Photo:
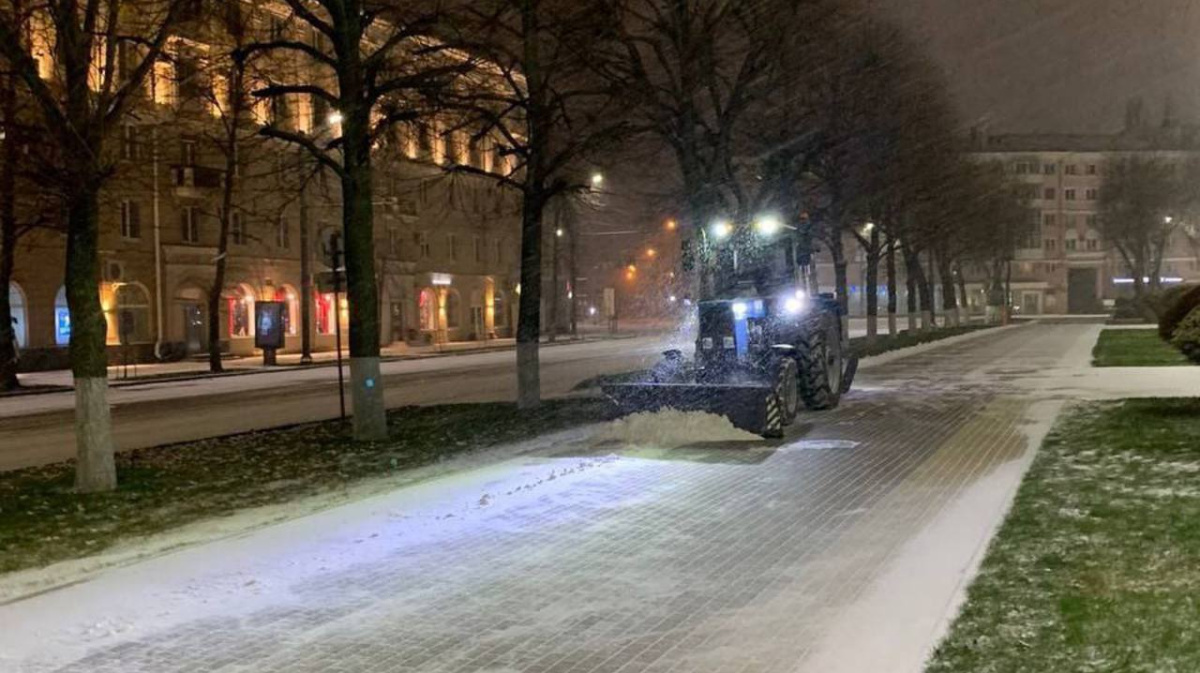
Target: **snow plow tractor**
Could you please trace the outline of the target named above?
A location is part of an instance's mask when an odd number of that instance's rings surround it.
[[[698,331],[693,359],[688,360],[680,350],[669,350],[643,381],[603,385],[601,390],[626,413],[670,408],[685,411],[702,411],[725,416],[737,427],[768,438],[778,438],[797,417],[801,403],[810,410],[834,409],[852,382],[858,362],[850,353],[839,304],[831,295],[813,294],[809,262],[812,253],[799,254],[796,236],[774,235],[782,225],[775,226],[753,225],[758,235],[738,249],[733,243],[725,247],[709,246],[706,235],[700,257],[707,258],[711,273],[701,275],[701,286],[710,286],[709,297],[698,302]],[[729,225],[715,232],[733,238]]]

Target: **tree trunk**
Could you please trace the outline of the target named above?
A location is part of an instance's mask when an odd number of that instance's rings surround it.
[[[951,263],[942,255],[938,255],[937,259],[940,283],[942,288],[942,309],[946,316],[947,326],[958,327],[959,321],[957,295],[954,276],[952,272]]]
[[[20,386],[17,374],[18,355],[9,290],[15,264],[15,247],[17,239],[16,204],[16,177],[18,145],[12,125],[15,120],[16,104],[15,77],[7,74],[0,85],[0,129],[7,134],[8,141],[0,143],[0,391],[11,391]]]
[[[909,301],[910,313],[910,324],[912,329],[916,329],[916,315],[918,300],[920,305],[921,329],[929,329],[932,321],[932,295],[931,286],[928,280],[921,262],[919,253],[911,251],[906,248],[904,253],[906,262],[910,287],[910,297]]]
[[[107,398],[107,362],[106,345],[107,325],[100,301],[98,246],[98,187],[95,182],[85,180],[67,206],[68,229],[66,259],[66,292],[71,322],[69,353],[75,389],[75,425],[77,452],[75,487],[78,492],[88,493],[112,490],[117,485],[110,413]]]
[[[539,356],[542,244],[541,197],[527,188],[523,197],[522,220],[522,235],[521,292],[519,299],[517,338],[518,406],[523,409],[531,409],[540,405],[540,373]]]
[[[312,312],[313,292],[311,227],[308,204],[307,187],[307,174],[300,186],[299,205],[301,288],[300,304],[301,364],[308,364],[312,362]]]
[[[898,331],[897,319],[898,305],[898,296],[897,269],[895,256],[896,248],[895,242],[889,237],[886,255],[887,277],[887,287],[888,295],[887,302],[888,324],[888,332],[890,336],[895,336]]]
[[[349,314],[350,370],[354,438],[359,441],[381,441],[387,439],[388,433],[380,365],[380,329],[377,286],[374,259],[372,187],[368,143],[366,114],[346,115],[346,131],[345,172],[342,182],[344,246]]]
[[[208,356],[210,372],[223,372],[220,342],[220,303],[224,287],[227,267],[228,243],[233,202],[235,157],[231,154],[226,158],[226,176],[219,216],[218,252],[216,257],[213,282],[209,289],[207,300],[208,326]]]
[[[562,206],[561,201],[554,210],[554,225],[551,266],[551,283],[552,287],[550,308],[548,341],[556,342],[559,320],[560,288],[559,265],[560,232],[562,228]]]
[[[937,329],[936,283],[935,264],[935,256],[932,250],[927,253],[928,261],[928,272],[923,267],[922,279],[922,330]]]
[[[879,254],[876,234],[872,231],[872,248],[867,251],[866,262],[867,266],[866,273],[866,294],[867,336],[869,340],[874,341],[878,334],[878,296]]]
[[[577,230],[573,207],[567,211],[567,222],[566,233],[568,237],[568,276],[570,285],[569,306],[570,331],[572,338],[578,338],[577,320],[578,316],[578,303]]]
[[[955,275],[959,292],[959,308],[960,322],[967,325],[970,321],[970,304],[967,292],[964,270],[961,263],[957,267]]]

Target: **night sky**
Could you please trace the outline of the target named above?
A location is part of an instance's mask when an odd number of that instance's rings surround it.
[[[1200,122],[1200,0],[873,0],[881,7],[895,12],[913,35],[923,42],[947,74],[960,109],[967,121],[988,118],[991,131],[1105,132],[1120,129],[1127,98],[1143,96],[1149,119],[1160,121],[1166,95],[1172,94],[1179,119]]]

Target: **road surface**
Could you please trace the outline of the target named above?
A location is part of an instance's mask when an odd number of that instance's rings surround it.
[[[951,615],[1036,446],[1063,404],[1085,397],[1188,392],[1200,382],[1197,370],[1163,370],[1151,377],[1097,375],[1087,364],[1098,326],[1036,325],[981,333],[912,353],[867,361],[859,386],[836,411],[805,415],[783,441],[719,441],[672,448],[614,439],[613,426],[581,429],[445,468],[425,481],[320,513],[108,571],[64,588],[0,606],[0,670],[32,672],[361,671],[536,673],[726,672],[916,673]]]
[[[110,388],[115,439],[120,449],[131,449],[337,417],[339,410],[335,367],[310,368],[173,382],[142,383]],[[515,400],[515,352],[511,350],[382,363],[387,406]],[[63,460],[74,455],[73,418],[73,392],[54,393],[0,398],[0,471]],[[558,345],[541,348],[542,391],[545,396],[563,395],[579,382],[594,375],[648,367],[661,356],[661,351],[678,341],[674,334]]]

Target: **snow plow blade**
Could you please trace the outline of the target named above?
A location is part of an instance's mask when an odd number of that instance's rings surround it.
[[[670,383],[629,383],[602,385],[603,393],[616,403],[623,413],[651,412],[666,408],[682,411],[700,411],[723,416],[729,419],[735,427],[766,437],[778,437],[783,434],[777,399],[772,389],[762,385]]]

